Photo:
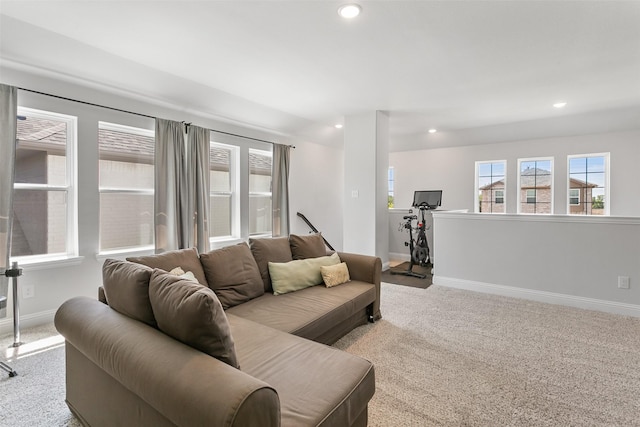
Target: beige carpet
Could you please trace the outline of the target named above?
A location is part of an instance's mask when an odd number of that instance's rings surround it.
[[[382,320],[355,330],[338,342],[336,346],[373,361],[376,371],[376,393],[369,407],[369,426],[640,426],[640,319],[526,301],[434,286],[427,290],[382,284]]]
[[[612,315],[434,286],[426,290],[382,283],[382,320],[354,330],[335,345],[373,361],[376,369],[376,393],[369,407],[369,425],[385,427],[402,426],[640,426],[640,319]],[[13,342],[11,334],[0,337],[2,352],[0,360],[7,360],[19,373],[13,379],[3,374],[0,380],[0,426],[79,426],[64,403],[64,349],[51,324],[23,331],[23,340],[27,343],[17,354],[6,347]]]

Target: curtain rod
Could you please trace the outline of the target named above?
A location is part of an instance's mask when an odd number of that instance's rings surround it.
[[[125,113],[139,116],[156,120],[157,117],[145,114],[112,107],[85,101],[78,100],[58,95],[55,95],[30,89],[19,87],[15,87],[20,90],[37,94],[52,97],[58,99],[79,103],[90,106],[102,108]],[[214,129],[208,129],[209,131],[250,140],[272,144],[278,144],[271,141],[241,135]],[[290,145],[288,146],[295,149],[296,146]],[[183,121],[184,124],[191,125],[191,123],[186,123]]]

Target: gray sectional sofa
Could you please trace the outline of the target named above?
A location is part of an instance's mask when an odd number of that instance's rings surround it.
[[[202,254],[190,249],[119,261],[107,259],[103,268],[103,285],[98,301],[81,296],[65,302],[56,313],[55,325],[66,341],[66,401],[73,413],[88,426],[367,426],[367,404],[375,392],[374,366],[368,361],[328,346],[357,326],[379,318],[381,260],[375,257],[343,253],[328,255],[319,234],[286,238],[259,239]],[[313,285],[319,264],[321,284]]]

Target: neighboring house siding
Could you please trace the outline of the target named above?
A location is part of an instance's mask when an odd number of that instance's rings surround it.
[[[552,197],[550,188],[542,188],[538,187],[536,190],[536,203],[527,203],[527,190],[531,190],[531,188],[522,188],[520,191],[520,201],[521,205],[520,209],[520,213],[527,214],[531,214],[535,213],[540,214],[551,214],[551,202]]]

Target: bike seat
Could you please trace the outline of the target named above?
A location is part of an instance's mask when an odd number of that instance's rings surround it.
[[[415,215],[411,215],[407,216],[404,216],[403,219],[406,220],[410,219],[414,220],[412,219],[417,219],[417,216]]]

